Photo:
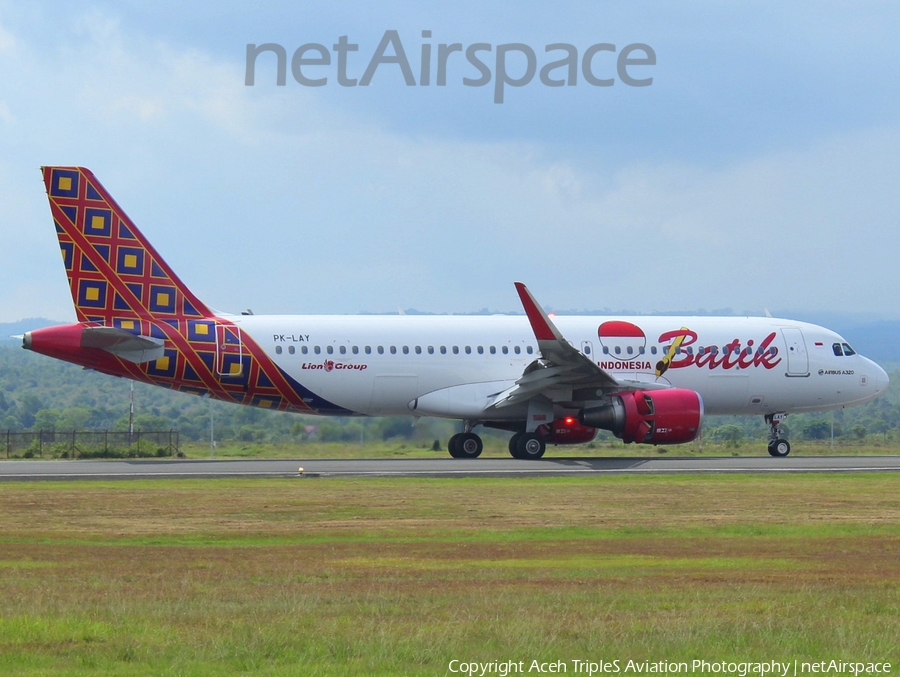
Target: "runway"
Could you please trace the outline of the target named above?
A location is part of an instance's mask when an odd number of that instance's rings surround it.
[[[782,458],[760,457],[682,458],[547,458],[536,461],[497,458],[475,459],[430,458],[390,459],[154,460],[27,461],[17,460],[0,462],[0,481],[19,481],[85,479],[135,479],[265,477],[300,478],[355,477],[523,477],[548,476],[598,476],[624,474],[757,473],[863,472],[900,471],[900,456],[830,457],[800,457]]]

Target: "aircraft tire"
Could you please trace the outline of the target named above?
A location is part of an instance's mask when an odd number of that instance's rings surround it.
[[[783,439],[777,439],[769,442],[768,447],[768,453],[774,457],[786,457],[790,452],[791,447],[788,441]]]
[[[459,443],[462,433],[457,433],[452,436],[448,441],[447,445],[448,451],[453,458],[463,458],[460,454]]]
[[[536,460],[541,458],[544,454],[546,450],[546,442],[534,433],[522,433],[516,444],[518,454],[516,458],[527,460]]]
[[[476,458],[481,455],[483,448],[483,442],[479,435],[471,432],[458,434],[455,447],[457,454],[454,458]]]
[[[518,450],[518,441],[524,433],[518,432],[513,434],[509,440],[508,447],[510,455],[514,458],[520,458]]]

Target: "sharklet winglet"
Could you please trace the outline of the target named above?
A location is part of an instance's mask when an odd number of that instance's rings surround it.
[[[547,314],[538,303],[524,284],[516,281],[515,286],[536,338],[539,342],[546,341],[564,341],[563,336],[552,322]]]

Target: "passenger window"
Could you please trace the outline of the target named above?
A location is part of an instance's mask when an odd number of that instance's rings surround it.
[[[494,346],[490,346],[489,350],[490,354],[496,354],[496,347]]]
[[[415,350],[416,354],[422,354],[422,350],[421,346],[415,346]]]
[[[308,353],[308,348],[306,345],[302,345],[300,351],[301,349],[301,353],[305,355],[306,354]]]
[[[358,346],[353,345],[351,351],[353,355],[358,354],[359,352]]]
[[[282,346],[279,345],[275,347],[275,353],[278,354],[282,354],[283,351]]]
[[[657,353],[657,347],[655,346],[651,346],[651,353],[654,355],[658,354]]]
[[[633,354],[633,350],[632,346],[628,346],[626,349],[626,351],[628,355],[632,355]]]
[[[478,346],[477,348],[477,352],[478,354],[482,354],[484,353],[484,349],[482,346]]]
[[[621,354],[621,347],[617,346],[614,349],[615,354],[617,355]]]
[[[603,351],[602,349],[603,354],[609,354],[609,349],[607,346],[603,346]]]
[[[384,347],[382,346],[378,346],[377,349],[377,353],[380,354],[384,354]]]
[[[453,354],[459,354],[459,350],[458,346],[453,346],[452,349]]]
[[[428,346],[427,349],[428,354],[434,354],[434,347],[432,346]]]
[[[533,347],[531,346],[527,346],[526,348],[526,352],[529,354],[533,354]]]
[[[341,355],[346,354],[346,347],[342,345],[342,346],[339,347],[339,351]]]
[[[445,346],[441,346],[440,349],[441,354],[446,354],[447,352],[447,350]]]
[[[514,350],[515,354],[519,354],[521,353],[521,349],[518,345],[514,347]]]
[[[465,346],[465,353],[467,354],[471,354],[471,347],[469,346]]]
[[[330,345],[326,347],[326,351],[328,355],[333,354],[334,350],[332,345],[331,347]]]
[[[847,356],[854,355],[855,351],[851,348],[849,344],[845,343],[842,343],[844,355]]]
[[[292,345],[288,347],[288,350],[289,354],[295,354],[295,346]]]
[[[642,355],[645,353],[645,348],[644,346],[640,346],[638,350],[638,353]]]
[[[393,356],[394,353],[395,355],[397,351],[396,346],[390,346],[390,352]]]
[[[508,346],[502,346],[501,348],[501,352],[504,354],[508,354],[509,351]]]
[[[409,354],[409,347],[407,346],[403,346],[402,349],[403,354]]]
[[[314,348],[314,352],[315,354],[319,354],[321,353],[321,349],[319,346],[315,346]]]
[[[585,345],[584,347],[584,351],[583,351],[585,355],[590,355],[591,353],[591,348],[589,345]]]
[[[370,346],[366,345],[364,349],[365,354],[371,354],[372,351]]]

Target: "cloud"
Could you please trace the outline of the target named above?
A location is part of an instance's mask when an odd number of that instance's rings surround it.
[[[704,153],[609,159],[603,152],[605,140],[620,128],[572,122],[583,148],[538,134],[467,134],[438,126],[390,122],[358,91],[243,86],[242,50],[233,59],[162,34],[141,32],[131,16],[95,10],[77,14],[57,28],[51,46],[40,33],[41,20],[0,31],[0,67],[9,80],[0,105],[0,126],[11,132],[0,137],[0,322],[38,314],[65,320],[72,312],[37,167],[46,163],[85,164],[91,168],[185,280],[213,306],[233,311],[251,306],[257,312],[326,312],[393,311],[399,306],[431,311],[516,310],[512,280],[526,281],[545,305],[563,309],[629,308],[642,311],[705,308],[763,309],[785,306],[874,311],[900,316],[897,294],[887,278],[898,243],[898,127],[866,121],[712,160]],[[555,109],[554,124],[566,124],[565,110]],[[624,145],[643,131],[627,128]]]
[[[14,51],[16,47],[16,40],[12,33],[11,33],[0,23],[0,53],[10,53]]]

